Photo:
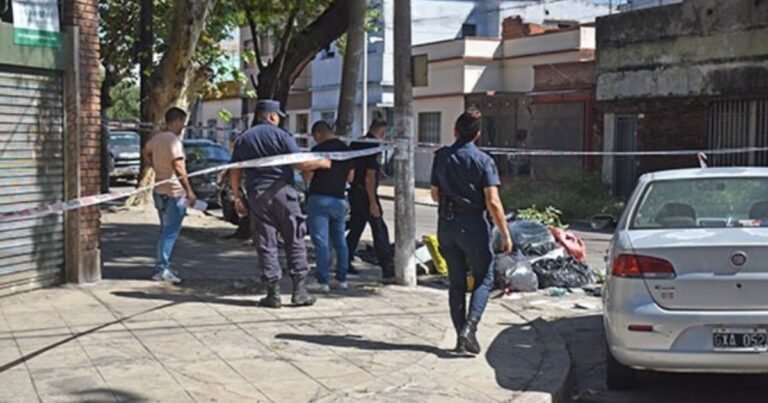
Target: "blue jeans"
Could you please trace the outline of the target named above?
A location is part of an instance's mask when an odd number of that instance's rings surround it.
[[[336,278],[339,282],[346,282],[349,265],[349,254],[345,237],[346,217],[346,200],[329,196],[311,195],[308,200],[307,209],[308,216],[307,221],[309,230],[315,249],[317,267],[316,276],[319,283],[328,285],[329,279],[330,251],[330,243],[336,251],[338,268]]]
[[[458,332],[465,324],[468,316],[479,320],[484,312],[492,289],[494,278],[493,261],[494,257],[491,246],[491,228],[488,222],[483,216],[458,215],[452,219],[438,218],[438,235],[439,249],[446,261],[448,266],[450,287],[449,292],[449,303],[452,321]],[[475,279],[475,286],[470,297],[469,312],[467,316],[466,293],[468,288],[467,276],[470,271]]]
[[[173,249],[181,230],[183,220],[187,210],[185,198],[181,197],[176,198],[158,194],[153,194],[155,207],[157,209],[160,221],[160,234],[157,243],[157,249],[156,272],[161,273],[163,270],[170,269],[170,261]]]

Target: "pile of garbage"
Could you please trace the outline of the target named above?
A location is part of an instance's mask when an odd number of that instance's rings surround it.
[[[592,271],[586,264],[586,249],[582,240],[575,233],[555,227],[548,227],[536,221],[516,220],[513,215],[508,218],[509,231],[514,242],[513,255],[498,254],[495,261],[496,288],[508,291],[531,292],[552,287],[568,289],[585,287],[596,282]],[[501,249],[501,233],[495,228],[493,235],[493,249],[498,253]]]

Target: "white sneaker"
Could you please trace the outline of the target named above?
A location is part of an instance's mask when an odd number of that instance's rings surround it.
[[[347,290],[349,287],[348,282],[340,282],[339,284],[339,288],[343,290]]]
[[[320,290],[324,293],[329,293],[330,291],[330,286],[327,284],[322,284]]]
[[[182,282],[182,279],[166,268],[163,272],[155,274],[152,278],[153,281],[166,282],[174,284],[178,284]]]

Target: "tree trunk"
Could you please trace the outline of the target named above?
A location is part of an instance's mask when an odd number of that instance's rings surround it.
[[[338,115],[336,122],[336,134],[342,136],[350,134],[353,124],[355,116],[356,103],[358,82],[361,71],[361,65],[364,48],[364,32],[366,9],[366,0],[353,0],[350,9],[350,18],[349,28],[347,32],[347,46],[344,57],[344,62],[340,92]]]
[[[173,20],[166,50],[158,65],[153,71],[148,81],[149,91],[148,97],[142,99],[142,121],[153,125],[148,131],[142,133],[142,146],[163,126],[164,115],[167,109],[174,106],[187,110],[194,97],[208,78],[210,72],[202,69],[192,60],[206,20],[216,0],[175,0],[174,5]],[[149,186],[154,180],[154,175],[148,167],[143,167],[138,187]],[[132,205],[145,204],[149,199],[149,194],[134,196],[127,202]]]

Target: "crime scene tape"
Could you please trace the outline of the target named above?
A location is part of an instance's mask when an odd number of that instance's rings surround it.
[[[336,161],[343,161],[377,154],[387,150],[386,145],[359,150],[340,152],[307,152],[279,155],[226,164],[197,171],[187,174],[188,178],[236,168],[241,169],[270,167],[275,166],[290,165],[319,160],[325,158]],[[96,205],[128,197],[137,194],[149,191],[160,185],[178,180],[174,178],[156,182],[151,185],[122,192],[115,192],[83,197],[76,199],[47,204],[41,206],[31,207],[4,213],[0,213],[0,222],[33,218],[54,214],[58,214],[68,211]]]

